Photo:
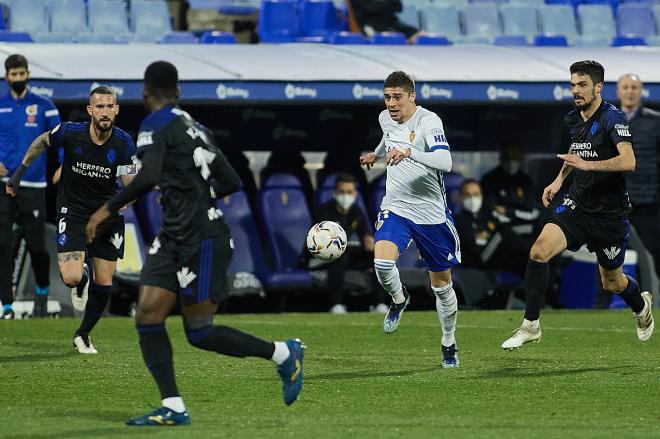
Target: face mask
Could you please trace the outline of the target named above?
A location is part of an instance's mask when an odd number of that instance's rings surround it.
[[[346,194],[340,194],[335,196],[335,199],[339,206],[343,208],[343,209],[347,209],[351,207],[355,201],[355,197],[354,195]]]
[[[463,200],[463,207],[468,211],[472,213],[478,213],[480,210],[482,206],[483,198],[480,196],[474,196],[472,197],[468,197]]]
[[[507,160],[502,163],[502,166],[505,172],[509,175],[514,175],[518,173],[520,169],[520,162],[517,160]]]
[[[17,81],[9,83],[9,85],[14,92],[19,95],[23,93],[26,88],[27,84],[27,81]]]

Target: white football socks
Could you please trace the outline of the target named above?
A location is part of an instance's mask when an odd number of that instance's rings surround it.
[[[443,346],[450,346],[456,342],[454,337],[457,317],[457,300],[455,292],[452,285],[454,284],[450,283],[442,287],[432,287],[433,290],[436,296],[436,307],[443,334],[441,342]]]
[[[174,411],[174,412],[181,413],[185,412],[186,410],[184,403],[181,397],[169,397],[162,400],[162,406]]]
[[[275,341],[274,343],[275,347],[274,352],[271,359],[275,364],[279,366],[288,359],[290,355],[290,351],[287,344],[284,342]]]
[[[405,302],[405,297],[403,293],[402,284],[400,280],[398,268],[395,261],[384,259],[374,259],[374,265],[377,277],[382,287],[392,296],[394,303],[399,304]]]

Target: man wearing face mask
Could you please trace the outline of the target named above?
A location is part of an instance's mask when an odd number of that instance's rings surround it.
[[[343,314],[347,312],[344,302],[345,274],[350,269],[368,270],[372,263],[374,247],[374,238],[366,223],[366,215],[355,201],[357,195],[356,180],[354,176],[344,173],[337,176],[333,195],[333,199],[320,206],[316,222],[329,220],[340,224],[346,232],[349,242],[346,252],[338,259],[323,267],[327,269],[328,275],[327,285],[330,292],[330,312],[336,314]],[[387,313],[387,307],[384,303],[383,292],[380,288],[375,287],[375,279],[373,274],[370,278],[372,302],[371,311]],[[354,239],[357,235],[358,241]]]
[[[33,317],[45,317],[47,310],[50,259],[45,245],[45,234],[46,204],[45,198],[46,178],[46,159],[43,155],[25,174],[20,184],[21,188],[16,198],[7,195],[4,187],[9,177],[20,167],[22,158],[33,140],[43,132],[52,129],[60,123],[59,113],[50,99],[36,95],[28,90],[27,85],[29,78],[28,61],[23,55],[13,54],[6,59],[5,64],[6,74],[5,78],[9,85],[9,94],[0,97],[0,177],[2,181],[0,185],[0,299],[3,305],[2,318],[10,319],[14,318],[12,284],[12,273],[14,268],[12,227],[15,221],[22,226],[36,281],[36,291]],[[58,169],[54,182],[60,173]]]

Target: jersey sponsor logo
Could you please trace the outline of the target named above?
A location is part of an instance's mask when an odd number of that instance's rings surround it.
[[[513,89],[501,88],[494,85],[490,85],[487,89],[486,93],[489,100],[493,101],[502,99],[509,100],[519,100],[519,91]]]
[[[285,86],[284,91],[285,97],[290,100],[298,98],[298,97],[315,98],[317,97],[318,93],[317,89],[311,87],[299,86],[290,83]]]
[[[197,277],[197,275],[187,267],[185,266],[180,269],[182,270],[177,271],[177,277],[179,284],[181,288],[187,288],[190,283],[194,281]]]
[[[216,96],[221,100],[230,99],[232,98],[249,99],[250,95],[249,90],[245,88],[226,86],[220,82],[216,89]]]
[[[108,161],[111,165],[114,164],[117,158],[117,153],[115,149],[111,149],[107,152],[106,157]]]
[[[619,135],[619,136],[626,137],[630,137],[631,135],[629,129],[629,125],[620,124],[616,124],[615,127],[616,130]]]
[[[599,125],[598,121],[594,121],[591,127],[591,130],[590,130],[592,137],[596,133],[599,127]]]
[[[591,142],[573,142],[571,145],[571,149],[572,153],[582,158],[599,158],[597,151],[592,150],[592,146]]]
[[[366,97],[382,98],[384,94],[382,89],[372,87],[364,86],[361,84],[357,83],[353,86],[352,91],[353,97],[358,100],[360,100]]]
[[[72,171],[81,175],[93,178],[102,178],[109,179],[114,177],[112,170],[113,169],[91,164],[82,162],[76,162],[76,164],[71,166]]]
[[[613,246],[612,247],[608,249],[608,248],[603,249],[603,251],[608,258],[608,259],[613,260],[618,256],[622,249],[617,247]]]
[[[116,248],[118,250],[120,249],[123,243],[124,239],[124,237],[118,233],[115,233],[110,239],[110,241]]]
[[[143,131],[138,134],[138,136],[136,146],[140,147],[153,144],[153,131]]]
[[[427,99],[435,97],[436,98],[440,98],[451,99],[453,96],[453,92],[451,89],[441,88],[435,87],[428,84],[423,84],[421,88],[421,95],[423,99]]]

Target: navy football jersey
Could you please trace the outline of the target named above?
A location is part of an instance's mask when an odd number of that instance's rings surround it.
[[[579,111],[573,110],[566,116],[566,122],[569,128],[572,152],[587,161],[604,161],[620,155],[616,144],[623,142],[634,143],[625,115],[613,105],[603,101],[600,107],[588,120],[584,121]],[[584,212],[623,215],[629,212],[631,206],[624,178],[624,172],[596,172],[573,169],[574,178],[568,195]]]
[[[64,149],[62,174],[58,191],[57,208],[58,213],[77,215],[86,217],[91,215],[109,199],[119,191],[117,176],[127,173],[128,167],[134,165],[136,150],[135,144],[129,135],[115,126],[112,134],[103,145],[98,145],[93,142],[89,130],[89,122],[81,123],[65,122],[52,129],[49,134],[50,146]]]

